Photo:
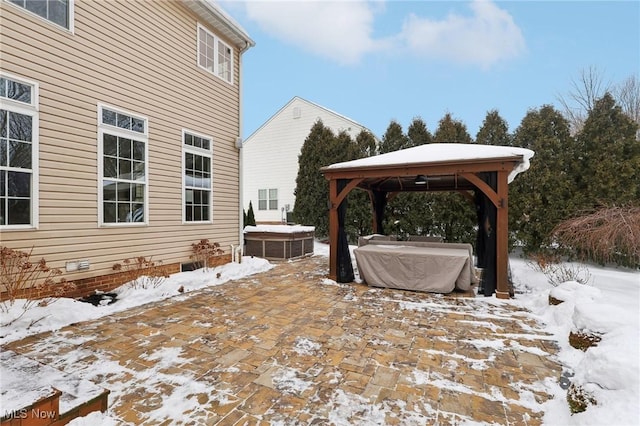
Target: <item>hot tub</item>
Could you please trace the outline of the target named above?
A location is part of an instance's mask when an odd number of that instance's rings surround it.
[[[248,226],[244,228],[245,249],[244,254],[250,256],[255,256],[272,260],[294,259],[312,255],[314,251],[314,242],[315,230],[314,226],[264,225]]]

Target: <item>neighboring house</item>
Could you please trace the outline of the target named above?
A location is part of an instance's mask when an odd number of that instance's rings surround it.
[[[295,190],[298,171],[298,159],[303,145],[313,125],[319,120],[336,134],[345,130],[354,140],[362,130],[368,130],[359,123],[319,105],[296,96],[270,118],[259,128],[245,140],[242,150],[242,194],[244,210],[247,211],[251,202],[257,224],[269,224],[282,223],[287,220],[287,213],[291,214],[295,203]]]
[[[241,54],[255,44],[244,30],[216,4],[208,0],[158,1],[0,0],[0,241],[2,246],[27,251],[33,247],[33,260],[44,257],[49,265],[65,271],[63,277],[79,286],[78,294],[117,286],[122,277],[113,274],[113,264],[140,255],[162,263],[173,273],[191,261],[192,244],[204,238],[219,243],[230,260],[231,245],[238,245],[241,234],[240,175],[238,142],[240,135]]]

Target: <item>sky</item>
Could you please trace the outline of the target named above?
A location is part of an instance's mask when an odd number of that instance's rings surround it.
[[[531,311],[531,317],[541,322],[560,352],[554,356],[563,366],[563,377],[592,395],[598,402],[582,413],[570,415],[565,392],[554,378],[541,379],[534,388],[522,387],[514,403],[543,410],[545,425],[637,425],[640,393],[639,318],[640,290],[637,271],[597,267],[566,263],[560,265],[566,271],[572,271],[583,284],[571,280],[553,287],[548,281],[548,277],[531,263],[517,258],[510,259],[516,294],[515,299],[503,300],[483,297],[465,300],[470,310],[465,315],[475,321],[511,316],[513,321],[526,321],[529,317],[500,311],[500,307],[512,304]],[[245,256],[240,264],[230,263],[205,271],[199,270],[173,274],[158,286],[124,285],[114,290],[118,303],[95,306],[72,299],[63,298],[46,306],[35,306],[23,313],[22,299],[5,311],[0,313],[0,323],[4,324],[25,313],[12,324],[0,327],[0,345],[19,340],[29,335],[57,330],[54,334],[44,334],[34,350],[46,356],[47,364],[102,386],[109,380],[109,410],[105,413],[94,413],[69,423],[74,426],[111,426],[125,424],[115,413],[115,407],[127,403],[131,388],[161,392],[169,402],[162,404],[150,404],[148,416],[157,423],[164,421],[180,424],[182,413],[198,408],[199,394],[225,395],[226,389],[202,389],[202,383],[176,367],[185,363],[181,347],[169,342],[142,357],[155,361],[142,370],[118,363],[109,357],[110,351],[89,352],[81,343],[92,339],[91,335],[78,335],[60,328],[70,324],[97,319],[152,302],[174,297],[177,303],[200,289],[220,285],[278,267],[263,259]],[[24,400],[30,380],[17,367],[10,370],[0,363],[3,382],[13,384],[0,396],[5,408]],[[361,412],[386,415],[391,406],[379,403],[362,407],[361,396],[335,394],[327,405],[336,408],[338,413]],[[492,356],[504,350],[524,351],[527,347],[504,343],[517,335],[488,333],[487,339],[473,343]],[[601,336],[601,342],[584,352],[569,346],[569,331],[586,331]],[[399,309],[440,310],[451,306],[446,298],[435,298],[418,303],[399,303]],[[472,391],[459,383],[431,378],[433,386],[473,395]],[[533,398],[532,388],[555,397],[541,405]],[[327,257],[330,246],[315,241],[314,255]],[[62,387],[58,377],[38,374],[38,380]],[[317,273],[318,285],[350,285],[336,283]],[[333,417],[333,424],[351,425],[347,418]],[[361,282],[351,245],[352,260],[357,282]],[[558,305],[549,305],[549,295],[564,302]],[[482,423],[462,417],[461,423],[473,425]],[[365,419],[364,424],[381,424],[378,418]],[[425,377],[425,371],[416,366],[415,377]],[[406,302],[406,298],[398,291],[397,296],[385,295]],[[412,415],[409,404],[400,414]],[[461,356],[461,362],[478,362],[478,359],[465,359]],[[357,300],[345,298],[345,303],[357,304]],[[240,372],[232,365],[226,373]],[[175,294],[178,287],[183,287],[184,294]],[[498,398],[502,394],[498,391],[489,398]],[[465,308],[456,302],[455,311]],[[305,341],[319,345],[307,336]],[[545,353],[531,352],[540,356],[549,356]],[[166,393],[166,383],[173,392]],[[32,359],[38,354],[26,353]]]
[[[529,110],[548,104],[559,106],[558,97],[568,95],[585,70],[595,69],[604,83],[618,84],[632,75],[640,78],[640,2],[636,1],[304,1],[248,1],[229,0],[220,2],[222,7],[242,26],[257,44],[242,56],[242,134],[245,139],[296,95],[353,119],[381,138],[392,119],[401,124],[405,130],[415,117],[423,118],[432,133],[446,113],[465,124],[474,139],[488,111],[497,110],[513,132]]]

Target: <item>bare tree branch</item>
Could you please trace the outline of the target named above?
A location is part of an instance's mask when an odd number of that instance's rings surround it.
[[[639,127],[639,133],[640,131],[640,83],[635,75],[632,75],[625,80],[615,88],[614,95],[618,104],[626,115],[632,119]]]
[[[601,98],[611,87],[610,83],[605,83],[603,79],[603,74],[595,65],[582,70],[579,79],[571,79],[571,88],[567,95],[559,95],[557,98],[563,110],[564,114],[571,126],[572,134],[579,132],[582,128],[587,117],[594,107],[597,100]]]

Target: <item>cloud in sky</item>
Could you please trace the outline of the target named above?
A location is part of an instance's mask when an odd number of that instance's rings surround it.
[[[469,64],[487,68],[499,61],[518,56],[525,48],[524,37],[510,14],[487,0],[476,0],[468,4],[472,13],[469,17],[450,13],[444,20],[437,20],[412,14],[406,17],[403,25],[394,36],[375,39],[373,35],[377,16],[384,14],[384,3],[377,1],[313,1],[247,1],[245,5],[248,17],[259,24],[264,31],[283,41],[343,65],[353,65],[359,63],[364,56],[377,52],[406,52],[428,59],[442,59],[462,64]]]
[[[405,22],[399,38],[412,53],[422,56],[446,59],[459,63],[479,65],[483,68],[487,68],[499,61],[515,57],[525,50],[525,43],[523,35],[511,16],[491,2],[487,1],[475,1],[469,4],[474,15],[467,17],[451,14],[445,20],[437,21],[426,18],[421,18],[413,14],[408,17]]]
[[[372,39],[375,6],[367,2],[345,1],[250,1],[246,3],[247,16],[258,23],[264,31],[284,41],[342,64],[349,65],[358,63],[364,55],[384,47],[385,41]]]

